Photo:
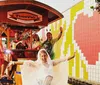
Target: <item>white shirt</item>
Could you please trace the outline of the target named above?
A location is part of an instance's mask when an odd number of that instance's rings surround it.
[[[21,72],[22,74],[22,82],[23,84],[21,85],[43,85],[43,83],[46,77],[49,76],[53,76],[53,66],[52,62],[50,62],[48,67],[45,67],[45,66],[41,64],[41,65],[36,62],[35,62],[31,60],[26,60],[23,65],[22,68]]]

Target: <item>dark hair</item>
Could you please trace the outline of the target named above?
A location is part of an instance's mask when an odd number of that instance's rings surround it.
[[[52,33],[51,32],[47,32],[47,34],[51,34],[52,36]]]
[[[39,34],[34,34],[33,37],[34,38],[34,36],[37,36],[38,39],[37,40],[40,41],[40,39],[38,35]],[[34,41],[35,41],[35,40],[34,40]]]

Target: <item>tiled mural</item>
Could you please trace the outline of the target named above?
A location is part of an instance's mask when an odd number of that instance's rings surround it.
[[[100,35],[100,14],[96,11],[91,10],[90,7],[91,5],[95,5],[95,0],[82,0],[82,1],[72,7],[68,10],[63,13],[64,17],[63,19],[52,24],[48,26],[52,33],[55,38],[58,35],[59,31],[59,27],[62,26],[63,28],[63,34],[60,40],[55,44],[54,49],[55,55],[55,59],[58,58],[60,58],[61,56],[72,55],[76,50],[76,55],[75,59],[72,60],[68,62],[68,75],[71,76],[78,78],[83,78],[81,79],[93,81],[100,82],[100,46],[100,39],[99,41]],[[67,69],[67,66],[66,67]]]

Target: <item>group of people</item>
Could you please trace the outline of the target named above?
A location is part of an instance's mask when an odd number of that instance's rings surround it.
[[[38,50],[42,48],[46,49],[49,54],[52,60],[54,58],[53,47],[56,42],[61,38],[63,30],[62,31],[62,27],[60,27],[60,31],[59,35],[55,38],[52,37],[52,33],[51,32],[47,32],[46,37],[48,38],[44,41],[41,41],[38,34],[34,33],[32,36],[32,41],[30,38],[30,36],[29,36],[25,39],[24,40],[22,35],[23,34],[15,33],[15,40],[11,42],[11,48],[14,49],[28,49],[40,51]],[[20,53],[19,57],[20,55],[23,59],[25,56],[23,52],[21,56],[21,53]],[[33,43],[30,43],[31,42]]]
[[[31,40],[30,36],[28,36],[25,38],[24,39],[23,32],[19,31],[15,32],[14,38],[11,42],[11,45],[10,46],[13,52],[11,52],[9,58],[7,57],[5,57],[9,59],[4,59],[4,61],[1,66],[1,77],[4,77],[5,75],[5,73],[4,73],[9,62],[12,61],[17,61],[18,58],[25,58],[26,57],[27,58],[29,56],[34,56],[31,54],[27,54],[29,53],[24,51],[25,49],[29,49],[33,50],[38,51],[42,48],[46,49],[46,50],[49,54],[51,59],[53,59],[54,55],[52,54],[54,54],[52,48],[53,50],[53,44],[54,46],[55,42],[59,40],[62,34],[62,27],[60,27],[60,32],[58,36],[58,37],[53,39],[52,34],[53,33],[47,32],[46,36],[47,34],[47,38],[46,41],[42,42],[41,42],[39,37],[38,34],[33,34],[32,39],[33,40]],[[14,73],[14,72],[16,69],[16,65],[12,66],[11,72],[8,71],[6,75],[6,76],[9,75],[7,76],[11,75],[10,78]],[[30,42],[32,41],[32,43]],[[21,52],[20,50],[21,48]]]
[[[21,57],[26,55],[22,52],[18,52],[20,53],[18,55],[15,51],[15,54],[12,53],[12,57],[11,61],[8,62],[6,66],[7,69],[12,68],[13,74],[16,69],[16,65],[22,65],[21,72],[22,78],[22,82],[23,84],[21,85],[51,85],[51,82],[53,78],[53,66],[57,65],[58,64],[67,60],[70,60],[75,57],[75,52],[74,55],[70,57],[66,57],[62,59],[54,60],[53,61],[54,56],[53,49],[54,44],[61,38],[62,32],[62,27],[60,27],[60,32],[57,38],[53,38],[51,33],[49,32],[47,33],[47,37],[46,42],[45,40],[42,44],[39,37],[36,33],[35,35],[34,33],[33,38],[32,46],[30,45],[30,37],[27,37],[27,41],[29,41],[29,43],[28,43],[25,41],[23,41],[23,37],[20,34],[16,33],[15,34],[15,39],[11,45],[12,49],[30,49],[32,47],[33,51],[34,50],[37,50],[38,51],[37,56],[37,60],[35,61],[31,60],[27,60],[23,62],[16,61],[18,56]],[[3,69],[3,74],[0,75],[3,75],[4,74],[4,70]],[[8,74],[9,76],[9,73]]]

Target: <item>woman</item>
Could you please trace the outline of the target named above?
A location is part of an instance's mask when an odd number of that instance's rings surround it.
[[[39,37],[38,34],[34,34],[33,37],[34,41],[33,39],[32,49],[37,50],[38,51],[41,47],[41,42]]]
[[[9,66],[17,64],[22,65],[22,71],[21,69],[22,75],[22,82],[23,84],[21,85],[51,85],[51,82],[53,78],[53,66],[57,65],[58,64],[67,60],[72,60],[70,59],[74,58],[75,54],[73,56],[66,58],[55,60],[51,60],[50,57],[45,49],[41,49],[41,51],[40,49],[37,56],[37,58],[38,56],[37,61],[27,60],[23,62],[18,62],[20,61],[15,62],[15,61],[10,62],[8,67],[11,67]]]

